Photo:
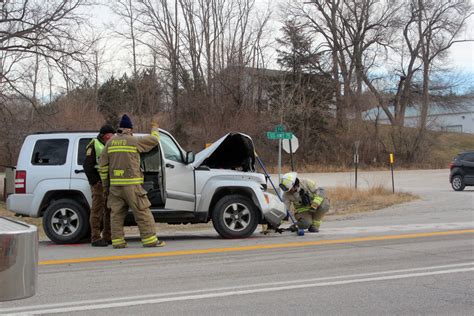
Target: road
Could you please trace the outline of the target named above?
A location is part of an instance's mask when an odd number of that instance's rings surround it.
[[[261,315],[298,313],[303,315],[326,314],[348,315],[387,314],[434,314],[471,315],[474,310],[474,189],[456,193],[449,188],[446,170],[398,172],[396,180],[399,188],[420,195],[420,200],[378,211],[344,217],[334,217],[325,223],[321,232],[300,237],[291,234],[264,236],[258,233],[246,240],[221,240],[211,231],[192,231],[175,233],[160,237],[167,242],[167,247],[158,249],[142,249],[136,236],[129,239],[129,249],[120,250],[91,248],[87,245],[59,246],[43,241],[40,246],[39,287],[34,297],[23,300],[0,303],[0,314],[125,315],[135,314],[146,315],[169,314],[228,315],[256,314]],[[347,185],[350,174],[309,174],[324,186]],[[385,172],[362,173],[360,186],[371,186],[389,183]]]

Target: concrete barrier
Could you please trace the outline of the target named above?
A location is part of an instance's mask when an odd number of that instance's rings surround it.
[[[22,222],[3,217],[0,217],[0,301],[12,300],[30,297],[34,295],[36,290],[38,265],[38,232],[36,226],[26,224]]]

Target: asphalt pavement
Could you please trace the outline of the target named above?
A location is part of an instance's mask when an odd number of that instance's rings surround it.
[[[0,314],[131,315],[191,314],[196,315],[265,315],[298,313],[304,315],[430,314],[471,315],[474,309],[474,190],[469,188],[462,192],[453,192],[447,180],[448,170],[396,171],[396,189],[412,192],[420,196],[419,200],[377,211],[342,217],[334,216],[324,224],[320,233],[299,237],[289,233],[265,236],[257,232],[251,238],[240,240],[222,240],[212,231],[182,231],[159,236],[168,243],[165,248],[145,249],[140,247],[139,237],[129,236],[129,249],[91,248],[88,244],[61,246],[44,241],[40,243],[40,263],[37,295],[28,299],[0,303]],[[307,174],[323,186],[350,185],[354,175],[348,173],[330,174]],[[359,186],[391,185],[390,174],[386,172],[359,173]]]

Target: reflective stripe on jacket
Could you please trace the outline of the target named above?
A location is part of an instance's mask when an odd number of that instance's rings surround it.
[[[99,171],[102,181],[105,186],[119,186],[143,184],[143,175],[140,168],[140,153],[148,152],[159,144],[159,135],[157,130],[153,130],[150,135],[140,137],[134,136],[129,133],[123,133],[115,135],[106,145],[100,157],[100,162]]]
[[[94,146],[95,150],[96,160],[97,170],[99,166],[99,164],[100,156],[105,146],[104,144],[97,139],[94,139]]]

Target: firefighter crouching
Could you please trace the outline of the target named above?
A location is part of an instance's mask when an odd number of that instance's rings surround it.
[[[280,182],[280,188],[284,191],[283,200],[288,210],[294,213],[295,218],[297,221],[296,226],[290,227],[296,230],[297,228],[306,229],[314,233],[319,232],[323,217],[328,212],[330,205],[330,201],[326,196],[323,188],[318,187],[314,181],[308,179],[298,178],[296,172],[292,172],[283,175]]]
[[[111,218],[112,244],[114,248],[126,248],[127,244],[124,238],[124,231],[123,226],[129,207],[133,212],[134,217],[139,229],[142,243],[144,247],[160,247],[165,245],[164,241],[159,241],[156,235],[156,228],[154,219],[149,207],[151,206],[147,196],[147,193],[142,187],[144,180],[140,167],[140,153],[148,152],[159,144],[159,136],[157,123],[152,128],[151,135],[141,137],[133,136],[133,126],[131,120],[127,115],[123,115],[120,123],[118,132],[107,144],[104,149],[100,158],[100,166],[99,170],[106,192],[108,189],[108,205],[111,209]]]
[[[103,192],[103,188],[98,169],[99,165],[99,158],[105,145],[115,132],[115,129],[110,125],[106,124],[100,128],[99,135],[90,142],[86,148],[86,157],[83,164],[84,171],[91,187],[92,199],[92,205],[90,214],[91,238],[91,245],[94,247],[106,247],[111,240],[110,209],[107,208],[106,202],[106,198]],[[103,228],[102,233],[102,238],[101,235],[101,228]]]

